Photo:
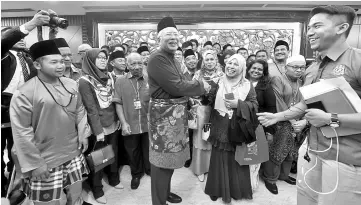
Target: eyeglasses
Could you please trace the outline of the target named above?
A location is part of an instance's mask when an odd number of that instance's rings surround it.
[[[65,54],[61,56],[64,58],[68,57],[71,58],[72,56],[72,54]]]
[[[164,35],[169,36],[173,36],[174,35],[176,37],[180,36],[179,35],[179,33],[167,33]]]
[[[136,65],[141,66],[143,66],[143,62],[136,62],[129,64],[131,67],[135,67]]]
[[[108,59],[105,57],[97,57],[96,59],[102,60],[106,61]]]
[[[302,71],[306,69],[306,66],[296,66],[286,65],[289,67],[293,68],[295,71],[301,69],[299,70],[303,70]]]

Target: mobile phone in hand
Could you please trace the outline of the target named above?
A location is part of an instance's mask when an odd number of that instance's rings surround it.
[[[225,95],[225,99],[230,100],[234,100],[235,98],[233,93],[228,93],[226,94]]]

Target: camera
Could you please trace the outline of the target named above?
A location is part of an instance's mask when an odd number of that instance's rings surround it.
[[[69,25],[68,20],[63,18],[58,17],[57,15],[51,14],[50,17],[49,25],[47,26],[52,27],[54,28],[57,27],[64,29],[66,29]]]

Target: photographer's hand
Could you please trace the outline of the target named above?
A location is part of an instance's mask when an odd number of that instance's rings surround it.
[[[48,24],[50,20],[49,12],[42,10],[40,11],[34,15],[33,19],[28,22],[25,23],[24,26],[26,30],[30,32],[31,31],[38,26],[42,26]]]
[[[50,9],[48,9],[49,16],[50,15],[58,16],[56,15],[58,14],[54,11]]]

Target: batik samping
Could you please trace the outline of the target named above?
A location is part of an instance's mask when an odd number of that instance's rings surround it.
[[[149,125],[150,143],[151,149],[157,152],[168,153],[175,153],[184,150],[189,140],[188,135],[188,119],[186,111],[187,101],[189,101],[185,98],[181,98],[177,99],[151,99],[150,103],[149,120]]]
[[[150,147],[149,152],[149,159],[150,163],[157,167],[169,169],[177,169],[183,167],[185,162],[190,158],[188,130],[187,122],[188,118],[186,112],[187,97],[172,99],[150,99],[148,119],[149,125],[148,127]]]

